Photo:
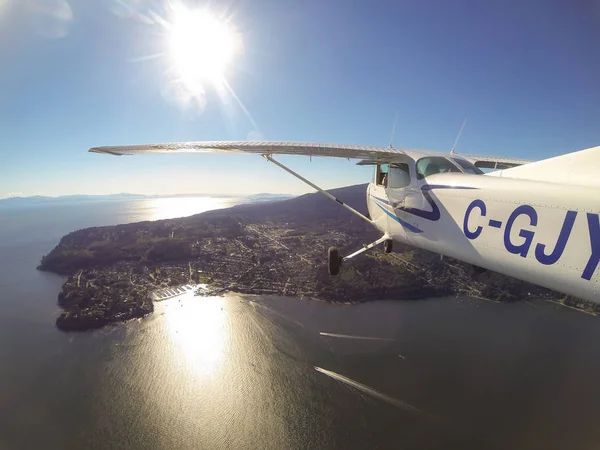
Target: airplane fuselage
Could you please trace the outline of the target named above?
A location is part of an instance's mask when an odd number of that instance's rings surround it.
[[[367,202],[370,216],[380,230],[400,242],[409,244],[587,300],[599,303],[600,228],[597,188],[461,173],[438,173],[399,189],[370,182],[367,193]]]

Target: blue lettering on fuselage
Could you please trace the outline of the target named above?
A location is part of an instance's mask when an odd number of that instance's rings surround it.
[[[522,205],[515,209],[507,220],[507,222],[504,234],[504,243],[506,250],[513,254],[518,254],[523,257],[526,257],[532,242],[534,235],[534,231],[522,230],[519,232],[519,236],[523,237],[525,240],[521,245],[516,245],[511,241],[510,236],[513,225],[515,221],[519,216],[524,215],[529,217],[531,226],[536,227],[538,219],[536,210],[532,207],[528,205]]]
[[[481,212],[481,216],[486,216],[486,207],[485,203],[481,200],[474,200],[468,207],[465,214],[463,225],[463,230],[466,237],[472,240],[477,238],[481,233],[483,229],[481,226],[478,226],[475,231],[471,232],[468,227],[468,221],[471,213],[474,208],[479,208]]]
[[[596,269],[600,260],[600,222],[598,214],[587,213],[587,219],[592,253],[582,275],[583,279],[590,280]]]
[[[513,210],[506,221],[503,237],[503,245],[508,252],[525,258],[531,250],[535,236],[535,231],[538,225],[538,214],[535,208],[529,205],[521,205]],[[573,228],[578,212],[570,210],[566,212],[560,231],[554,244],[538,242],[534,247],[534,255],[536,260],[543,265],[551,265],[557,263],[562,256],[572,233]],[[591,254],[580,277],[590,281],[600,262],[600,219],[598,214],[587,213],[587,221],[591,250]],[[482,234],[484,227],[480,224],[475,228],[469,228],[469,219],[477,208],[481,217],[485,217],[489,212],[484,200],[476,199],[471,202],[466,209],[463,224],[463,232],[468,239],[475,240]],[[518,236],[524,239],[520,242],[516,242],[511,237],[516,220],[521,217],[529,218],[529,224],[518,231]],[[487,222],[490,227],[500,229],[502,228],[502,221],[490,218]]]
[[[555,263],[559,260],[563,253],[570,235],[577,215],[577,211],[567,211],[564,222],[558,237],[558,239],[553,251],[550,255],[546,255],[545,252],[546,245],[539,243],[537,244],[535,252],[536,259],[541,263],[546,265],[550,265]]]

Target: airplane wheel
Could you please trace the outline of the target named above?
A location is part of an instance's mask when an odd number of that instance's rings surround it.
[[[339,274],[342,262],[342,258],[339,253],[339,249],[335,247],[330,247],[328,250],[328,270],[330,275],[334,276]]]
[[[393,249],[393,240],[389,239],[384,241],[384,253],[391,253]]]

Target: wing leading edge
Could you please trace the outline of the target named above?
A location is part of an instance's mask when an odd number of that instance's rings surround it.
[[[343,144],[263,141],[196,141],[186,142],[97,147],[91,148],[90,152],[114,155],[157,154],[192,153],[252,154],[267,155],[299,155],[321,157],[333,157],[362,160],[359,165],[371,164],[375,162],[400,162],[410,158],[417,160],[422,157],[431,156],[450,156],[450,154],[423,150]],[[480,168],[505,169],[514,167],[531,162],[527,160],[498,157],[456,154],[462,158],[467,159]]]
[[[356,145],[311,143],[289,142],[261,142],[239,141],[200,141],[196,142],[184,142],[157,144],[148,144],[124,146],[91,147],[90,152],[117,155],[127,155],[160,153],[164,154],[177,153],[225,153],[240,154],[297,155],[348,158],[353,159],[365,159],[373,161],[392,161],[406,154],[406,149]]]

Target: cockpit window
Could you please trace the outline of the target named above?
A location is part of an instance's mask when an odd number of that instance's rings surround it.
[[[417,178],[422,179],[434,174],[452,172],[460,172],[459,168],[446,158],[442,157],[425,157],[427,158],[422,158],[418,161],[416,166],[417,170]]]
[[[484,173],[483,171],[478,168],[473,164],[463,159],[459,158],[452,158],[452,162],[453,161],[460,166],[465,173],[471,174],[475,174],[479,175]]]

